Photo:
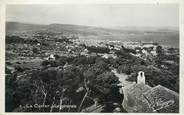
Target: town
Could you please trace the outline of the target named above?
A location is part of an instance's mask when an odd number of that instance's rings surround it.
[[[117,40],[100,40],[80,39],[81,34],[69,33],[55,33],[47,31],[30,31],[26,32],[6,34],[6,111],[23,112],[27,112],[31,111],[38,112],[172,112],[178,112],[179,110],[178,106],[179,80],[179,48],[166,47],[156,42],[146,42],[142,41],[138,42],[129,42]],[[159,91],[164,92],[164,96],[169,95],[175,99],[171,106],[158,107],[162,105],[154,105],[157,101],[150,99],[149,103],[145,102],[144,96],[141,92],[137,92],[134,96],[135,91],[139,91],[138,87],[145,89],[144,92],[149,99],[151,94],[156,96],[155,92]],[[139,83],[137,76],[141,71],[145,74],[144,77],[143,83]],[[143,101],[137,100],[133,100],[137,95],[141,96]],[[26,107],[26,105],[34,105],[36,104],[42,106],[38,108],[32,106]],[[168,97],[166,100],[171,101]],[[71,107],[68,105],[75,105]],[[55,104],[57,107],[53,107]]]

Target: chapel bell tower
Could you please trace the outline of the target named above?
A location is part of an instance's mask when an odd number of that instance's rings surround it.
[[[139,71],[137,78],[137,84],[143,83],[144,85],[145,83],[145,76],[143,71]]]

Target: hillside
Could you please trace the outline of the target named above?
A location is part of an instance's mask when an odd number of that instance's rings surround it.
[[[107,33],[109,33],[113,30],[102,28],[100,28],[88,26],[77,25],[65,24],[54,24],[44,25],[30,24],[15,22],[7,22],[6,25],[6,33],[22,32],[35,31],[41,31],[39,30],[45,31],[49,31],[54,33],[55,32],[61,32],[65,33],[65,32],[69,33],[73,33],[85,35],[97,35]]]
[[[39,31],[57,33],[69,33],[80,34],[83,39],[104,40],[113,40],[132,41],[148,41],[158,42],[164,45],[174,47],[179,47],[179,34],[178,30],[176,30],[165,28],[161,28],[141,27],[142,28],[134,27],[125,27],[107,28],[103,28],[91,26],[76,25],[66,24],[55,24],[43,25],[33,24],[29,24],[14,22],[7,22],[6,25],[6,34],[10,34],[16,32],[20,32]]]

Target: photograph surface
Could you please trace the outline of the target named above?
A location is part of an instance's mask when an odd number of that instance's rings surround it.
[[[179,60],[180,56],[179,51],[179,6],[176,4],[57,4],[31,4],[27,5],[15,4],[6,5],[6,25],[5,48],[5,112],[66,112],[101,113],[179,113],[179,66],[180,68]]]

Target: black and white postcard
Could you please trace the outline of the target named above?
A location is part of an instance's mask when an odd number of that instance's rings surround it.
[[[85,4],[81,3],[37,4],[21,4],[10,3],[4,5],[4,33],[4,48],[2,57],[4,57],[3,76],[4,86],[2,86],[4,93],[2,93],[4,105],[4,114],[9,113],[15,113],[19,114],[24,113],[180,113],[181,108],[180,106],[182,95],[180,95],[182,86],[181,81],[181,51],[181,34],[180,10],[181,6],[179,2],[163,3],[156,2],[150,3],[91,3]]]

